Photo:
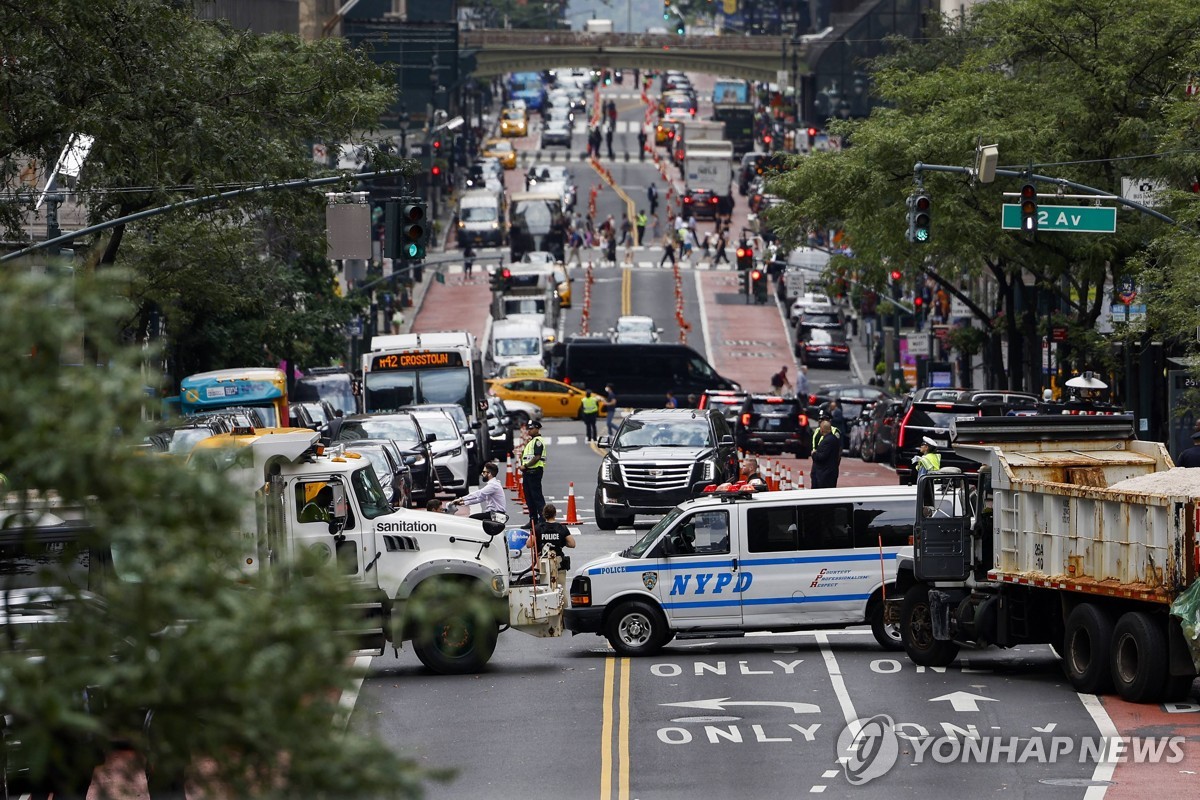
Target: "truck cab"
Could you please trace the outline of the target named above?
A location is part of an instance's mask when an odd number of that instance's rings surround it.
[[[381,654],[385,643],[412,641],[416,655],[429,668],[445,675],[483,670],[495,648],[499,629],[505,625],[539,636],[561,635],[565,589],[554,563],[543,563],[528,576],[512,574],[502,521],[482,521],[441,513],[391,508],[368,458],[321,445],[315,432],[258,433],[252,430],[227,435],[225,459],[215,445],[206,450],[210,468],[224,464],[229,478],[254,498],[253,512],[244,516],[241,534],[247,543],[243,569],[279,569],[283,575],[301,580],[305,569],[332,568],[360,589],[361,623],[355,631],[341,633],[356,642],[354,649],[362,653]]]

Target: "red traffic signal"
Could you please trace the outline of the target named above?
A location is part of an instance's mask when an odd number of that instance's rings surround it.
[[[807,130],[807,135],[811,138],[815,137],[818,132],[817,128],[813,127],[809,127]]]
[[[431,174],[434,178],[441,176],[441,167],[437,165],[433,165],[431,169]]]
[[[745,248],[739,247],[736,251],[736,257],[739,259],[744,258],[748,258],[753,256],[753,252],[752,248]]]
[[[897,281],[901,280],[902,274],[899,270],[892,270],[890,273],[890,277],[892,281]]]
[[[440,140],[435,139],[432,143],[432,146],[435,151],[440,150],[441,144]]]
[[[511,269],[507,267],[504,267],[501,272],[501,277],[505,279],[511,278],[512,274]]]
[[[762,278],[762,273],[760,270],[756,269],[751,272],[751,276],[752,280],[757,281]]]
[[[919,309],[923,304],[923,298],[919,296],[914,298],[914,303],[915,307]]]

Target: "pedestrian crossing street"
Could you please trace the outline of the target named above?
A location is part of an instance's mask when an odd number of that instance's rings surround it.
[[[599,248],[592,248],[591,252],[581,251],[582,264],[571,263],[567,266],[578,268],[587,266],[590,262],[598,270],[613,269],[617,267],[629,267],[641,269],[671,269],[670,260],[665,265],[661,265],[663,249],[660,245],[633,247],[633,258],[628,264],[624,260],[625,246],[618,246],[618,262],[605,261],[600,258]],[[681,256],[678,261],[680,269],[699,271],[734,271],[737,265],[732,259],[731,248],[727,248],[726,253],[731,257],[729,262],[714,263],[711,256],[707,257],[700,252],[694,253],[690,260],[687,256]],[[509,250],[500,248],[482,248],[476,251],[476,262],[498,261],[507,262]],[[442,272],[447,275],[460,275],[464,272],[462,263],[451,262],[440,266]],[[486,279],[486,270],[481,269],[477,262],[474,277],[481,281]]]

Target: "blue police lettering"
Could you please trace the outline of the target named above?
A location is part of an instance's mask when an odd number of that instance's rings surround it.
[[[677,574],[673,577],[672,588],[669,595],[685,595],[691,593],[698,595],[704,595],[712,581],[711,594],[723,594],[730,583],[734,584],[730,593],[737,593],[742,592],[749,588],[754,577],[748,572],[740,572],[735,583],[732,573],[724,572],[719,574],[713,573],[699,573]],[[689,585],[693,574],[696,579],[695,592],[689,592]],[[715,575],[716,581],[712,582]]]

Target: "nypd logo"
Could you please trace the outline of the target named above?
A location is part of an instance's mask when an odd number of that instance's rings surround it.
[[[435,532],[437,527],[433,523],[403,520],[394,522],[381,522],[376,525],[376,531],[380,533],[402,533]]]
[[[648,572],[643,574],[642,579],[645,588],[649,591],[653,590],[657,583],[658,577],[656,572]]]

